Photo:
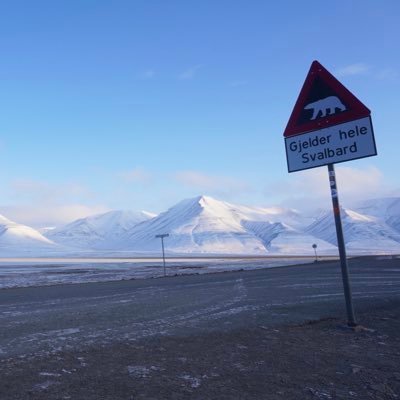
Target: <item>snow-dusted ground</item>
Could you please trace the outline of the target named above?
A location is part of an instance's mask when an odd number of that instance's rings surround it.
[[[150,259],[120,259],[115,258],[101,259],[38,259],[23,259],[12,258],[8,259],[0,259],[0,289],[16,287],[43,286],[59,284],[68,284],[149,278],[160,277],[164,274],[162,261],[158,258]],[[265,258],[180,258],[166,259],[166,272],[168,276],[179,274],[199,274],[228,271],[235,271],[243,269],[249,270],[307,263],[313,261],[314,257],[293,257]]]

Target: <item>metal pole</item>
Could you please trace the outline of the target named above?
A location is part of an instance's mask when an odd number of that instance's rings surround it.
[[[317,251],[316,252],[317,246],[317,244],[313,244],[312,247],[314,249],[315,257],[315,262],[318,262]]]
[[[352,327],[358,325],[355,321],[354,309],[353,308],[351,290],[349,277],[347,259],[341,219],[339,202],[334,165],[332,164],[328,164],[328,168],[331,191],[332,202],[336,228],[338,246],[340,257],[342,277],[346,306],[348,322],[348,326]]]
[[[164,237],[162,235],[161,240],[162,246],[163,262],[164,273],[164,277],[166,277],[166,268],[165,257],[164,244],[164,240],[163,242]]]
[[[169,237],[169,234],[159,234],[154,237],[156,238],[160,238],[161,240],[162,248],[163,262],[164,274],[164,278],[166,275],[166,267],[165,256],[164,243],[163,239],[166,237]]]

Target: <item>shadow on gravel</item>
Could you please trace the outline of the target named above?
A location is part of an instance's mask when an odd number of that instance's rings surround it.
[[[87,400],[180,399],[283,399],[287,400],[314,399],[398,399],[400,394],[400,322],[399,303],[391,302],[387,307],[359,316],[368,329],[359,331],[344,328],[346,322],[333,318],[305,322],[298,325],[269,327],[261,326],[255,329],[184,337],[162,337],[116,344],[106,347],[88,348],[84,351],[64,351],[46,357],[24,358],[2,361],[0,375],[0,398],[9,400],[20,399],[83,399]]]

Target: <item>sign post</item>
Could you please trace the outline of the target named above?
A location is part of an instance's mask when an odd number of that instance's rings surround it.
[[[356,326],[354,311],[352,300],[351,289],[347,261],[345,244],[343,232],[338,194],[335,172],[333,164],[328,164],[328,168],[332,202],[336,228],[338,246],[340,258],[343,285],[345,298],[348,323],[349,326]]]
[[[154,237],[156,238],[160,238],[161,240],[162,247],[163,265],[164,273],[164,277],[166,277],[166,269],[165,256],[164,243],[164,239],[165,237],[169,237],[169,234],[159,234]]]
[[[289,173],[317,167],[327,165],[328,169],[331,192],[332,202],[336,228],[348,322],[348,326],[355,326],[356,322],[353,308],[344,237],[343,233],[334,164],[361,158],[377,155],[376,146],[370,114],[370,110],[321,65],[318,61],[314,61],[311,66],[284,132],[288,171]]]
[[[313,244],[312,247],[314,250],[315,258],[315,262],[318,262],[317,249],[316,251],[317,247],[317,244]]]

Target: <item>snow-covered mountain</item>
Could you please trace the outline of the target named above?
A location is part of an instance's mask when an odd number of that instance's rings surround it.
[[[285,254],[289,255],[294,254],[311,254],[313,251],[312,245],[316,243],[318,250],[318,254],[333,254],[337,252],[336,246],[326,241],[296,229],[284,223],[278,222],[272,223],[268,222],[248,221],[243,221],[243,225],[261,239],[268,250],[272,254]]]
[[[85,218],[79,219],[67,225],[57,229],[53,229],[45,231],[44,235],[49,239],[57,243],[74,248],[78,248],[88,250],[95,249],[99,249],[103,250],[117,246],[121,238],[131,229],[138,224],[149,219],[153,218],[155,214],[143,211],[138,212],[128,211],[111,211],[106,213],[96,215]]]
[[[28,226],[16,223],[0,215],[0,256],[34,255],[57,251],[58,247],[55,243],[45,237],[38,231]]]
[[[160,253],[160,242],[154,235],[167,232],[170,236],[164,241],[168,254],[271,255],[313,255],[313,244],[317,244],[318,254],[338,254],[336,243],[336,233],[333,215],[331,210],[311,218],[291,209],[278,207],[265,208],[236,205],[206,196],[199,196],[194,198],[184,200],[157,216],[146,212],[114,211],[77,220],[63,227],[43,230],[43,234],[32,228],[12,222],[4,217],[0,217],[0,256],[53,255],[71,255],[96,254],[100,255],[119,254],[143,254],[152,255]],[[346,245],[348,254],[385,253],[393,253],[400,254],[400,198],[368,200],[354,210],[342,209],[342,220]]]
[[[400,233],[392,228],[383,220],[375,216],[361,214],[349,209],[341,208],[341,214],[344,237],[348,253],[384,253],[391,252],[400,253]],[[306,229],[307,233],[320,238],[332,244],[337,245],[336,229],[335,226],[333,212],[328,212],[318,219]]]
[[[293,210],[281,208],[268,208],[250,207],[235,205],[206,196],[199,196],[195,198],[184,200],[152,220],[143,223],[130,230],[120,245],[120,250],[127,249],[134,251],[159,252],[160,245],[155,235],[162,233],[169,233],[166,243],[169,252],[180,253],[205,254],[258,254],[262,255],[284,253],[298,252],[302,254],[312,254],[312,243],[319,242],[322,251],[334,251],[334,246],[303,233],[294,227],[300,227],[304,221],[301,215]]]
[[[396,197],[392,198],[371,199],[363,202],[356,207],[355,211],[367,215],[376,217],[384,221],[388,225],[400,233],[400,198]]]

